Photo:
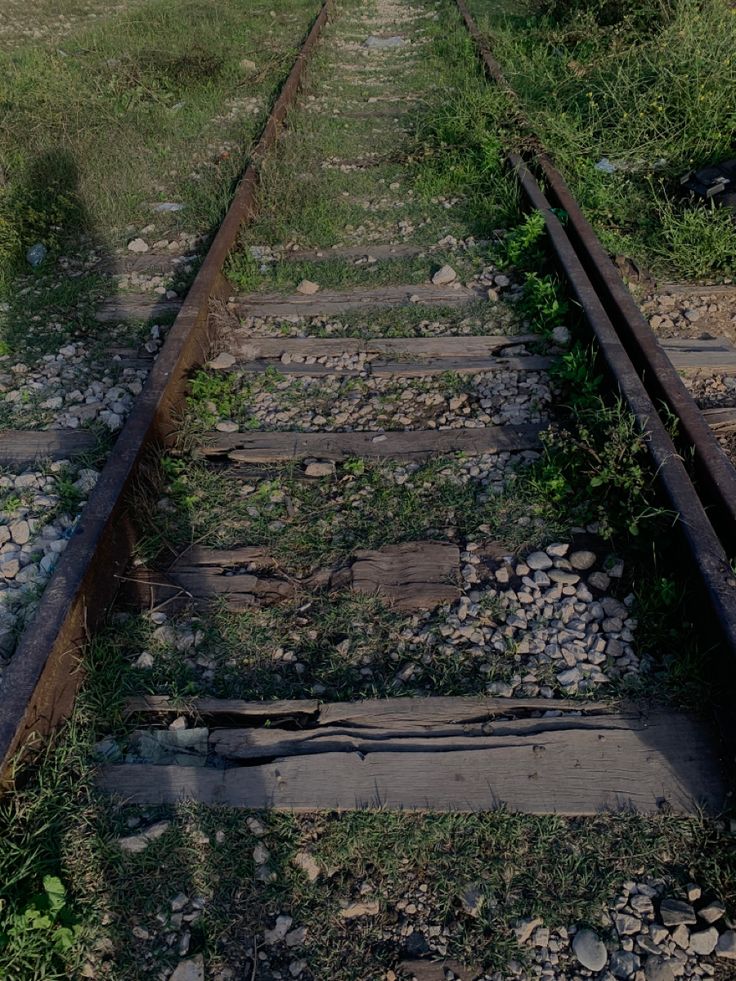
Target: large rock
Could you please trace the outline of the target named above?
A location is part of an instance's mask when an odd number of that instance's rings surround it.
[[[601,971],[606,965],[608,958],[608,954],[605,946],[598,936],[591,930],[585,929],[578,932],[575,936],[572,943],[573,950],[580,964],[587,969],[594,972]]]

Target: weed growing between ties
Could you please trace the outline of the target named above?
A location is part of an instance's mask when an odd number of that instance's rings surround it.
[[[501,13],[485,0],[474,0],[471,6],[486,31],[507,78],[519,95],[533,129],[553,156],[608,249],[670,274],[692,277],[732,274],[736,263],[736,226],[731,212],[682,200],[679,181],[686,172],[731,156],[736,132],[731,96],[736,80],[736,16],[718,0],[649,0],[645,3],[532,1],[521,12]]]
[[[254,292],[261,290],[292,292],[302,280],[317,281],[322,289],[347,289],[363,287],[370,288],[384,285],[426,282],[437,269],[446,263],[451,263],[461,281],[466,282],[477,269],[480,251],[472,249],[460,255],[441,250],[428,255],[411,259],[395,258],[384,261],[349,263],[337,260],[327,260],[316,262],[280,262],[265,265],[246,250],[234,257],[228,277],[244,292]],[[366,255],[371,254],[368,247]]]
[[[290,118],[290,134],[271,161],[265,161],[259,219],[243,234],[243,247],[292,244],[326,248],[355,241],[369,248],[370,242],[402,241],[430,245],[445,236],[489,238],[495,228],[518,215],[518,195],[514,183],[504,176],[502,146],[497,126],[499,96],[485,82],[465,32],[454,16],[426,22],[427,42],[412,69],[401,66],[393,78],[392,94],[404,94],[407,103],[397,103],[397,119],[374,135],[366,121],[331,114],[330,109],[364,109],[372,90],[368,83],[343,80],[335,103],[334,76],[345,72],[328,55],[316,59],[304,103]],[[233,262],[250,287],[259,285],[259,271],[244,253]],[[365,171],[350,164],[355,160],[369,160]],[[298,183],[289,179],[296,169],[300,176]],[[383,67],[390,72],[393,66],[388,60]],[[340,162],[347,162],[348,170],[341,171]],[[328,166],[333,154],[337,165]],[[339,34],[338,23],[331,28]]]
[[[416,922],[448,929],[448,956],[489,968],[503,967],[512,956],[524,963],[525,953],[514,940],[511,927],[518,917],[539,914],[548,925],[597,924],[601,906],[615,895],[622,881],[639,871],[664,880],[678,891],[694,879],[731,906],[736,900],[736,864],[732,842],[719,822],[666,815],[648,818],[624,813],[579,819],[489,813],[484,815],[420,815],[381,813],[293,815],[259,813],[260,829],[248,812],[183,805],[176,808],[121,808],[95,796],[91,783],[92,742],[101,735],[122,733],[119,696],[110,698],[111,684],[121,681],[118,647],[110,636],[97,641],[86,655],[90,671],[76,715],[36,771],[27,774],[24,788],[0,805],[0,869],[5,887],[0,914],[0,969],[6,977],[50,981],[79,975],[91,965],[100,975],[130,981],[175,965],[179,956],[165,941],[174,896],[203,897],[202,914],[191,928],[190,953],[202,953],[210,971],[245,969],[255,941],[280,913],[292,916],[295,927],[306,927],[304,955],[314,976],[350,981],[369,964],[379,972],[394,967],[402,941],[395,929],[407,898],[422,902],[425,912]],[[116,840],[156,821],[168,822],[164,834],[138,855],[121,852]],[[340,914],[341,904],[369,900],[377,904],[377,915],[346,924]],[[309,851],[320,874],[311,884],[292,860],[299,851]],[[254,850],[259,843],[268,846],[270,877],[257,877]],[[479,916],[469,915],[461,899],[471,884],[480,891]]]

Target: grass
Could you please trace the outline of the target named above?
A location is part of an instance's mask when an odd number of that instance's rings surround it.
[[[151,221],[158,239],[183,229],[207,233],[220,219],[248,150],[318,5],[312,0],[301,0],[278,12],[265,0],[229,0],[218,7],[218,18],[212,19],[210,6],[202,0],[151,0],[115,10],[99,23],[89,19],[71,28],[62,49],[50,42],[26,43],[0,55],[3,108],[0,137],[0,291],[13,297],[18,272],[29,272],[24,258],[27,247],[41,241],[51,254],[37,274],[30,276],[45,314],[61,306],[46,271],[61,252],[118,247]],[[151,203],[169,200],[184,204],[184,210],[170,215],[152,215]],[[97,280],[72,280],[77,293],[95,299]],[[12,326],[4,341],[14,349],[21,349],[20,338]],[[68,302],[63,312],[75,312]]]
[[[607,248],[664,274],[689,278],[731,275],[736,267],[736,229],[730,212],[683,199],[678,182],[683,173],[731,156],[736,124],[729,93],[736,81],[736,16],[722,0],[649,0],[645,3],[613,2],[533,2],[509,15],[483,0],[471,3],[511,84],[518,93],[532,128],[552,153]],[[604,156],[619,166],[611,175],[595,167]]]
[[[264,266],[248,252],[241,252],[232,260],[228,275],[232,282],[245,292],[269,291],[294,292],[299,283],[305,279],[318,283],[322,289],[345,289],[365,287],[370,288],[384,285],[427,282],[436,271],[446,263],[451,264],[463,281],[478,269],[478,254],[474,250],[460,255],[446,251],[437,251],[428,256],[379,260],[369,264],[362,260],[358,263],[327,258],[316,262],[292,261],[278,262]],[[370,247],[366,247],[366,255],[370,255]]]
[[[428,244],[449,233],[488,237],[497,225],[517,214],[517,198],[513,183],[504,176],[500,138],[488,124],[496,112],[499,97],[484,81],[463,30],[455,18],[428,23],[429,42],[409,69],[402,66],[402,54],[387,64],[392,78],[391,94],[421,91],[422,101],[410,104],[399,130],[390,120],[382,127],[384,134],[394,134],[391,156],[405,161],[400,187],[386,200],[394,199],[399,207],[389,214],[364,208],[342,195],[344,188],[359,196],[361,186],[377,187],[373,171],[344,173],[322,169],[324,159],[335,154],[345,160],[375,149],[375,135],[366,133],[365,119],[338,119],[302,109],[291,114],[289,136],[273,159],[266,164],[260,204],[261,218],[243,235],[243,245],[294,242],[304,246],[327,247],[352,241],[389,241],[397,238],[399,218],[411,223],[412,230],[402,235],[402,240]],[[341,95],[350,94],[350,80],[326,57],[314,67],[307,96],[320,97],[320,72],[326,80],[334,70],[341,79]],[[362,85],[355,88],[355,95],[371,94]],[[295,169],[301,177],[298,183],[289,180]],[[441,200],[452,204],[448,209],[436,208]],[[379,135],[378,151],[387,147]],[[390,192],[391,179],[387,176],[386,187]]]
[[[538,914],[550,927],[580,922],[599,928],[600,906],[613,899],[622,881],[638,874],[662,878],[676,893],[694,879],[733,908],[736,897],[736,862],[733,840],[718,821],[665,815],[645,818],[625,813],[578,820],[505,814],[427,816],[385,813],[296,815],[259,814],[266,836],[256,837],[247,812],[183,805],[174,809],[118,808],[95,796],[90,784],[89,753],[96,734],[114,727],[120,708],[120,658],[113,641],[100,638],[88,651],[89,675],[74,720],[44,759],[43,776],[0,804],[0,870],[4,884],[0,962],[7,977],[43,981],[75,976],[89,963],[123,981],[151,975],[178,960],[164,940],[175,894],[205,897],[204,913],[192,929],[191,953],[203,952],[208,970],[246,971],[254,939],[282,913],[308,929],[302,952],[314,977],[378,978],[397,965],[405,942],[398,929],[408,922],[425,934],[433,924],[447,929],[448,955],[489,969],[526,956],[515,944],[511,927],[517,917]],[[62,885],[65,919],[72,924],[72,943],[63,942],[56,923],[42,931],[14,925],[32,906],[45,876],[58,876]],[[162,818],[171,821],[167,833],[138,856],[118,850],[115,838],[131,833],[131,821],[147,825]],[[363,898],[379,901],[379,915],[346,924],[339,916],[339,904]],[[309,851],[322,873],[311,885],[291,862],[298,850]],[[259,882],[252,852],[260,840],[268,848],[272,882]],[[479,918],[463,912],[461,896],[474,883],[484,899]],[[298,955],[281,947],[269,952],[272,968],[284,968]],[[425,912],[406,913],[396,905],[407,899],[424,904]],[[146,931],[130,942],[134,927]]]
[[[154,552],[165,542],[177,551],[195,541],[210,547],[228,548],[245,543],[266,546],[293,573],[342,562],[355,550],[426,538],[445,538],[447,534],[471,541],[481,525],[494,523],[493,534],[509,536],[514,545],[530,534],[513,529],[514,521],[529,502],[522,485],[514,490],[505,506],[478,479],[463,477],[462,458],[440,458],[418,467],[403,468],[361,460],[349,461],[338,468],[338,477],[304,481],[297,468],[283,467],[259,481],[257,473],[247,478],[252,489],[246,496],[241,493],[242,482],[211,468],[173,459],[164,465],[169,478],[166,491],[169,502],[165,511],[152,517],[147,549]],[[540,508],[539,520],[547,519],[551,530],[559,528],[551,509]]]
[[[44,981],[95,974],[127,981],[156,975],[178,961],[171,903],[178,892],[204,899],[204,912],[191,928],[190,952],[204,954],[208,976],[228,967],[235,977],[251,977],[254,946],[269,958],[262,970],[287,975],[291,961],[303,956],[313,977],[383,979],[406,952],[406,933],[438,929],[449,956],[490,969],[524,957],[510,930],[515,918],[538,913],[550,927],[582,922],[600,929],[600,911],[631,875],[661,877],[676,894],[692,879],[733,908],[736,903],[736,849],[722,819],[621,813],[574,819],[494,813],[475,815],[345,814],[259,815],[266,834],[257,838],[250,814],[217,807],[129,808],[102,799],[93,791],[94,744],[104,735],[124,740],[134,724],[123,716],[124,698],[144,691],[257,697],[477,691],[484,682],[459,649],[424,667],[420,656],[412,681],[399,689],[395,675],[408,653],[404,618],[368,598],[311,596],[303,605],[233,614],[217,610],[198,618],[202,649],[188,653],[155,638],[150,618],[119,615],[84,651],[85,681],[73,717],[34,768],[24,769],[18,791],[0,801],[0,976]],[[626,549],[627,577],[621,587],[637,592],[643,644],[665,654],[655,692],[689,704],[703,692],[695,689],[689,640],[694,635],[681,606],[682,586],[668,577],[670,538],[651,493],[651,477],[628,417],[617,404],[601,400],[600,379],[584,349],[574,348],[558,375],[572,435],[548,444],[540,461],[520,474],[506,493],[483,500],[476,484],[456,480],[461,461],[436,461],[397,483],[390,466],[351,461],[332,479],[306,484],[291,468],[273,468],[243,497],[235,481],[183,458],[167,457],[161,462],[169,508],[148,517],[148,554],[173,552],[194,540],[213,545],[264,543],[293,565],[342,560],[352,549],[436,533],[476,533],[522,547],[565,533],[571,523],[598,521],[611,536],[611,550]],[[452,64],[448,89],[432,80],[447,112],[423,122],[424,139],[413,145],[415,176],[428,196],[460,193],[474,215],[472,227],[488,229],[513,205],[513,194],[503,188],[495,195],[497,126],[486,93],[456,22],[439,20],[430,50]],[[541,238],[533,217],[503,243],[503,257],[527,274],[523,300],[507,320],[526,319],[544,334],[571,319],[555,281],[536,262]],[[205,372],[194,378],[192,397],[200,428],[239,409],[239,385]],[[345,317],[337,331],[419,335],[440,312],[412,309]],[[312,227],[319,236],[337,212],[312,195],[311,177],[300,189],[305,199],[281,226],[264,222],[255,235]],[[308,929],[302,948],[271,948],[262,944],[262,932],[283,912]],[[115,839],[162,818],[171,822],[164,835],[138,856],[121,852]],[[500,304],[489,311],[454,311],[446,323],[461,331],[492,329]],[[347,924],[340,916],[340,903],[376,899],[379,913]],[[292,862],[301,849],[310,851],[322,873],[311,885]],[[478,918],[466,914],[460,897],[472,883],[484,900]],[[253,851],[260,840],[268,848],[270,875],[260,875]],[[155,654],[148,672],[131,666],[144,648]],[[467,93],[477,89],[462,112],[448,93]],[[333,334],[333,324],[315,319],[308,329]],[[274,390],[283,380],[273,371],[259,383]],[[632,535],[629,514],[646,515]],[[324,226],[307,224],[324,207]]]

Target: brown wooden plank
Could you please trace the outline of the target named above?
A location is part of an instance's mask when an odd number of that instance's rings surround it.
[[[272,568],[276,566],[276,562],[264,547],[256,546],[239,547],[230,549],[212,549],[197,545],[186,550],[175,562],[171,569],[188,569],[212,566],[224,569],[252,565],[262,568]]]
[[[15,469],[28,467],[41,460],[62,460],[76,456],[94,449],[98,441],[96,436],[88,430],[64,430],[22,431],[0,431],[0,467]]]
[[[397,965],[401,976],[405,975],[418,981],[446,981],[449,971],[459,981],[473,981],[485,973],[480,965],[465,965],[453,959],[444,959],[440,961],[424,960],[403,960]]]
[[[145,254],[115,255],[101,259],[93,268],[93,272],[101,272],[113,275],[128,275],[132,274],[157,275],[172,273],[184,266],[191,264],[200,258],[198,255],[181,255],[169,253],[158,253],[150,252]]]
[[[258,728],[225,728],[213,730],[209,739],[209,751],[229,761],[234,761],[340,752],[376,753],[381,752],[441,752],[499,747],[510,738],[540,736],[563,727],[568,731],[581,729],[603,731],[635,727],[640,719],[636,713],[610,714],[603,723],[599,715],[510,719],[490,722],[396,727],[325,726],[319,718],[315,727],[296,731],[281,729],[277,726]]]
[[[274,718],[310,714],[316,725],[347,725],[362,729],[394,727],[403,730],[423,731],[428,728],[487,722],[500,715],[511,716],[529,712],[572,711],[602,715],[614,712],[616,707],[609,703],[535,697],[502,698],[483,694],[475,696],[404,697],[381,699],[365,699],[355,702],[321,703],[316,699],[260,701],[230,699],[196,698],[182,704],[166,696],[147,695],[132,697],[126,701],[126,713],[152,713],[156,715],[187,714],[215,719],[236,715]]]
[[[731,375],[736,374],[736,347],[726,338],[699,339],[665,339],[660,342],[675,368],[680,372],[686,374],[701,371]]]
[[[430,337],[393,338],[381,337],[369,339],[352,337],[328,338],[317,337],[295,338],[264,337],[254,336],[249,329],[239,327],[221,331],[220,343],[223,350],[241,360],[281,359],[283,355],[325,357],[338,357],[345,354],[363,354],[386,355],[413,359],[432,358],[478,358],[487,357],[502,349],[539,341],[540,337],[534,334],[510,335],[505,334],[472,336],[456,335],[438,335]]]
[[[438,455],[462,452],[471,456],[500,452],[514,452],[539,448],[539,432],[547,427],[540,425],[525,425],[443,430],[419,430],[382,433],[365,432],[319,433],[253,431],[235,434],[210,433],[205,436],[206,442],[195,450],[195,456],[207,458],[226,458],[234,462],[255,463],[296,460],[312,457],[340,462],[355,457],[375,459],[425,460]]]
[[[231,699],[196,698],[180,704],[166,696],[144,695],[127,699],[125,707],[127,714],[152,714],[157,716],[188,715],[205,719],[219,719],[233,717],[248,719],[269,719],[290,718],[314,715],[319,711],[320,703],[315,699],[281,700],[268,702]]]
[[[736,284],[714,284],[708,285],[669,283],[662,283],[657,285],[654,295],[658,296],[672,294],[678,294],[690,296],[727,295],[736,293]]]
[[[442,603],[453,602],[460,597],[461,591],[456,584],[460,577],[460,555],[458,546],[440,542],[408,542],[393,546],[389,546],[376,550],[365,550],[356,552],[352,570],[352,587],[354,591],[369,595],[378,595],[400,610],[429,609]]]
[[[374,360],[365,364],[362,369],[328,366],[318,363],[311,364],[296,362],[286,364],[267,360],[249,361],[238,365],[240,371],[246,373],[261,373],[276,365],[279,372],[285,375],[312,376],[337,376],[350,377],[363,374],[379,377],[423,377],[448,372],[463,375],[502,370],[531,371],[549,370],[555,362],[555,358],[535,356],[515,357],[452,358],[448,357],[429,358],[422,362],[403,360],[394,361]]]
[[[578,701],[569,699],[519,698],[502,698],[479,695],[480,696],[415,698],[407,697],[380,699],[367,699],[355,702],[326,703],[321,705],[317,723],[324,726],[345,725],[367,729],[373,728],[384,729],[390,728],[424,730],[428,728],[487,722],[499,714],[510,715],[522,712],[573,711],[584,713],[606,714],[613,711],[613,706],[603,703]]]
[[[148,606],[176,598],[179,589],[196,602],[206,603],[221,598],[232,611],[294,600],[302,593],[348,586],[358,592],[379,596],[399,609],[407,610],[432,608],[440,603],[454,601],[461,593],[455,584],[460,575],[458,546],[446,543],[419,541],[357,553],[351,566],[341,565],[319,569],[300,579],[280,573],[277,561],[261,548],[214,550],[198,547],[188,550],[162,574],[147,569],[141,580],[143,601]],[[260,575],[259,569],[277,570],[275,575]],[[129,579],[137,583],[134,573]]]
[[[459,285],[452,287],[440,287],[429,284],[416,284],[357,289],[345,291],[325,290],[312,295],[256,294],[234,297],[228,307],[242,317],[264,318],[298,316],[308,317],[337,315],[351,310],[372,309],[387,306],[399,306],[417,303],[424,305],[456,307],[487,299],[487,290],[477,287],[471,288]]]
[[[303,250],[284,251],[278,254],[278,259],[285,262],[320,262],[334,259],[343,260],[356,260],[370,257],[380,260],[399,258],[414,258],[428,255],[443,248],[439,246],[420,246],[404,243],[382,243],[368,246],[341,246],[332,248]]]
[[[237,611],[258,605],[269,605],[294,599],[299,594],[299,584],[280,579],[241,574],[226,576],[216,569],[198,569],[189,571],[176,570],[169,573],[169,578],[195,600],[205,603],[214,600],[223,599],[229,611]]]
[[[718,408],[709,408],[701,410],[706,420],[717,435],[724,435],[736,431],[736,407],[722,407]]]
[[[685,715],[664,710],[650,715],[648,725],[614,729],[604,723],[600,729],[560,728],[550,732],[501,739],[499,747],[442,752],[386,753],[326,753],[277,760],[266,764],[226,769],[125,764],[103,768],[99,780],[100,788],[130,802],[143,805],[173,804],[183,799],[228,806],[302,811],[367,808],[445,811],[484,811],[499,808],[534,814],[594,815],[603,810],[633,809],[645,813],[659,813],[664,807],[678,813],[696,813],[701,806],[718,811],[725,801],[725,787],[709,734],[699,722]]]
[[[101,304],[95,312],[95,320],[101,323],[113,323],[140,320],[145,321],[159,319],[170,318],[177,315],[183,304],[181,299],[169,300],[163,299],[157,295],[121,294]]]

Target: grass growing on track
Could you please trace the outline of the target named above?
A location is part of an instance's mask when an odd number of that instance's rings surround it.
[[[401,95],[402,89],[422,93],[420,102],[396,103],[401,128],[390,153],[404,162],[401,187],[391,191],[389,179],[378,201],[393,199],[400,207],[373,211],[341,195],[347,186],[359,190],[372,177],[370,169],[363,174],[322,169],[324,159],[336,153],[342,160],[384,148],[383,140],[376,146],[364,120],[320,114],[300,108],[292,114],[289,133],[276,155],[264,165],[260,218],[243,234],[243,245],[296,241],[302,246],[326,247],[349,242],[358,227],[368,228],[375,242],[395,239],[400,218],[416,226],[403,240],[431,244],[448,233],[488,238],[495,227],[518,217],[518,196],[514,183],[505,177],[501,142],[493,121],[498,116],[499,94],[486,84],[462,26],[454,16],[444,17],[427,23],[428,42],[408,76],[397,70],[392,80],[391,95]],[[341,72],[327,57],[314,63],[307,95],[320,95],[320,71]],[[446,210],[436,207],[441,200],[451,205]],[[291,180],[292,173],[299,173],[299,182]]]
[[[396,965],[403,944],[400,927],[411,922],[419,932],[433,925],[448,928],[448,954],[470,963],[503,966],[510,957],[525,961],[510,929],[516,917],[538,914],[551,926],[580,922],[597,926],[602,904],[613,898],[622,881],[638,873],[660,877],[681,890],[688,881],[697,880],[732,907],[736,900],[736,851],[721,823],[666,815],[652,818],[623,814],[581,819],[492,814],[419,816],[387,813],[303,816],[260,814],[267,835],[259,839],[246,822],[250,814],[221,808],[114,808],[91,792],[88,752],[95,738],[119,727],[119,696],[110,697],[111,684],[120,692],[120,657],[113,638],[97,640],[87,656],[91,673],[74,721],[45,760],[42,779],[0,804],[0,872],[4,885],[0,966],[8,978],[43,981],[81,976],[83,964],[92,963],[100,976],[125,981],[151,976],[178,959],[163,941],[173,898],[179,893],[206,897],[205,913],[192,930],[191,953],[203,952],[210,975],[227,966],[242,977],[256,936],[283,912],[308,929],[303,951],[271,954],[274,969],[305,955],[313,977],[349,981],[357,977],[379,978]],[[73,934],[68,944],[60,937],[61,923],[34,930],[28,912],[44,875],[60,876],[65,891],[64,918]],[[128,820],[142,818],[144,827],[154,820],[171,819],[169,831],[140,855],[122,854],[114,838],[131,833]],[[378,901],[378,915],[347,923],[340,918],[340,902]],[[253,851],[260,840],[269,849],[274,880],[266,883],[257,880]],[[322,872],[311,885],[291,861],[300,849],[309,850]],[[477,919],[464,911],[461,897],[471,883],[478,887],[484,901]],[[407,899],[426,904],[426,912],[404,913],[395,904]],[[134,927],[149,934],[133,938]]]
[[[22,790],[0,804],[0,880],[4,885],[0,947],[0,972],[40,981],[79,976],[87,961],[100,976],[133,981],[174,965],[179,958],[165,940],[173,897],[179,892],[206,897],[205,913],[192,931],[191,952],[205,954],[208,974],[229,966],[236,977],[253,976],[247,958],[259,933],[281,912],[294,916],[294,925],[308,927],[304,951],[313,977],[349,981],[359,977],[381,977],[397,963],[404,941],[399,930],[407,924],[448,929],[448,954],[467,961],[503,965],[511,955],[523,960],[510,928],[515,917],[539,912],[551,926],[578,920],[596,926],[602,903],[614,897],[621,881],[639,873],[660,876],[679,888],[694,878],[733,907],[736,902],[736,861],[732,839],[719,821],[621,814],[574,820],[504,814],[417,816],[385,813],[311,816],[262,815],[274,881],[257,881],[253,851],[258,841],[244,814],[219,808],[118,809],[96,797],[91,788],[92,744],[102,736],[127,732],[120,705],[125,694],[145,688],[147,681],[129,663],[149,637],[136,633],[143,621],[119,623],[85,651],[86,685],[73,719]],[[306,639],[318,654],[355,626],[389,634],[391,627],[380,610],[333,607],[322,617],[323,632]],[[171,817],[170,830],[140,856],[121,854],[114,839],[131,831],[130,821],[151,821]],[[45,875],[59,876],[66,891],[63,905],[71,942],[59,917],[41,930],[32,928]],[[233,649],[248,644],[266,654],[274,641],[253,618],[243,617],[226,638]],[[338,904],[360,898],[378,901],[378,916],[347,924],[340,917]],[[299,848],[309,849],[324,872],[311,886],[290,862]],[[580,470],[573,467],[557,513],[586,501],[590,486],[579,487]],[[463,911],[461,896],[470,883],[477,885],[485,901],[478,919]],[[396,905],[408,896],[427,903],[427,914],[402,912]],[[518,493],[505,513],[510,522],[529,506]],[[165,676],[184,695],[192,693],[183,671]],[[294,953],[272,957],[284,976]],[[661,625],[673,645],[681,638],[670,625]],[[618,494],[617,487],[598,486],[596,494]],[[432,171],[433,180],[445,180],[441,167]],[[328,670],[336,670],[339,662],[325,658]],[[569,477],[558,463],[559,471],[546,477]],[[258,680],[267,692],[266,669]]]
[[[261,127],[270,100],[291,62],[318,3],[314,0],[299,0],[275,11],[269,0],[224,0],[213,18],[211,5],[201,0],[150,0],[108,16],[101,25],[78,28],[64,39],[63,49],[53,43],[27,44],[0,56],[3,109],[0,132],[0,279],[7,287],[29,246],[40,240],[53,251],[78,245],[81,231],[91,244],[118,245],[132,231],[154,220],[159,238],[165,229],[208,230],[221,214],[250,143]],[[152,215],[149,203],[168,200],[185,204],[185,210],[174,216]],[[242,109],[223,121],[234,102],[253,97],[261,100],[256,113]],[[253,60],[255,69],[240,64],[244,57]]]
[[[532,127],[552,154],[609,250],[630,256],[638,262],[685,278],[730,274],[736,269],[736,224],[728,210],[693,204],[681,197],[679,179],[686,171],[732,156],[736,126],[732,95],[736,82],[736,15],[723,0],[648,0],[644,3],[603,0],[545,0],[528,3],[512,14],[500,15],[490,0],[473,0],[471,7],[485,30],[508,79],[519,95]],[[602,172],[594,165],[604,157],[623,165],[612,174]]]

